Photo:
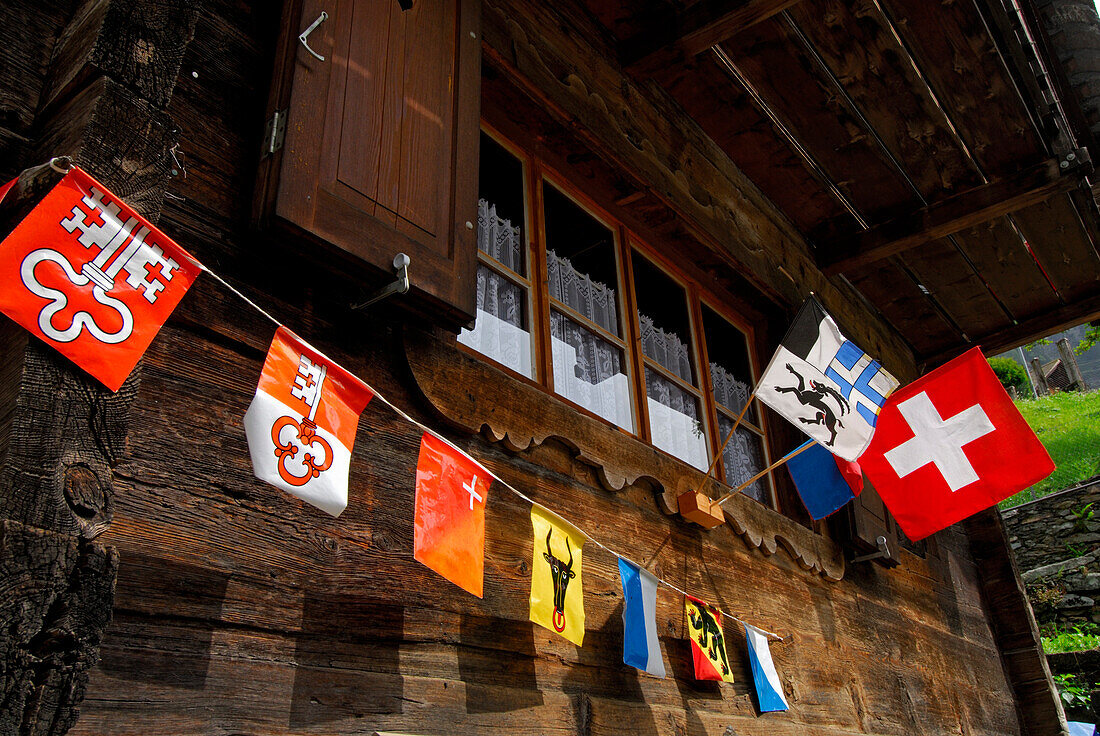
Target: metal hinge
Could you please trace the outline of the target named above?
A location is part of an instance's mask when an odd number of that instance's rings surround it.
[[[266,123],[263,144],[262,157],[266,157],[278,151],[283,147],[285,136],[287,114],[287,110],[276,110]]]

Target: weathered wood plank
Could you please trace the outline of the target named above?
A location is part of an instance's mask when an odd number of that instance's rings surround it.
[[[873,227],[821,250],[820,267],[828,274],[841,273],[908,250],[929,241],[941,238],[1045,201],[1077,186],[1081,171],[1067,174],[1060,167],[1060,161],[1052,159],[1018,173],[1007,179],[979,186]]]
[[[1082,226],[1069,197],[1061,196],[1019,211],[1014,216],[1023,235],[1030,245],[1037,259],[1068,304],[1100,290],[1100,257],[1097,246]]]

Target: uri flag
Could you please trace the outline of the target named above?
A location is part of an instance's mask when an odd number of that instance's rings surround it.
[[[557,632],[579,646],[583,643],[584,629],[584,614],[582,580],[582,547],[587,537],[578,529],[552,512],[535,503],[531,511],[534,543],[530,605],[530,619],[539,625]]]
[[[0,245],[0,310],[82,368],[113,391],[117,391],[201,270],[201,266],[185,251],[80,168],[72,168]]]
[[[759,382],[756,394],[763,402],[836,455],[847,460],[855,460],[866,448],[871,439],[881,407],[898,383],[879,363],[842,335],[833,320],[811,295],[804,303]]]
[[[280,327],[276,332],[263,367],[256,394],[243,419],[254,472],[257,477],[335,516],[339,515],[347,505],[350,462],[359,416],[373,395],[365,384],[307,344],[286,328]]]
[[[665,673],[657,634],[656,609],[657,577],[619,557],[619,568],[624,597],[624,663],[664,679]]]
[[[414,558],[465,590],[479,597],[483,596],[485,506],[492,478],[475,463],[433,435],[424,432],[417,465],[414,528]]]
[[[858,462],[848,461],[835,456],[813,439],[804,444],[814,444],[810,448],[792,455],[786,465],[800,496],[813,519],[818,520],[828,516],[859,495],[863,487],[862,473]]]
[[[897,391],[886,404],[870,447],[859,460],[864,471],[908,538],[916,541],[990,506],[1048,476],[1055,468],[1053,461],[1005,392],[979,348],[975,348]]]
[[[750,664],[761,712],[786,711],[789,707],[784,695],[782,687],[771,656],[767,635],[751,625],[745,624]]]
[[[717,609],[687,595],[685,599],[685,608],[689,623],[689,636],[692,648],[695,674],[697,680],[716,680],[730,682],[734,681],[729,665],[719,613]]]

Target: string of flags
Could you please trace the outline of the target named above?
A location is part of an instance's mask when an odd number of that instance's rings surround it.
[[[346,508],[351,457],[359,416],[374,398],[423,431],[415,478],[414,558],[470,594],[483,596],[485,509],[494,480],[531,505],[532,545],[530,620],[581,646],[584,638],[583,555],[586,541],[618,558],[624,601],[624,663],[658,677],[666,676],[656,629],[656,591],[662,585],[683,597],[697,679],[732,681],[722,618],[742,624],[760,712],[788,709],[769,648],[769,639],[784,639],[708,604],[616,552],[505,481],[445,437],[415,419],[305,341],[192,256],[88,174],[74,165],[0,245],[0,282],[23,287],[0,289],[0,310],[112,390],[118,389],[200,272],[207,273],[277,326],[244,424],[255,476],[337,517]],[[898,381],[844,335],[812,295],[804,303],[752,394],[813,439],[786,456],[793,480],[813,519],[823,518],[855,498],[870,479],[908,537],[916,541],[997,502],[1053,472],[1053,462],[1019,414],[977,347],[898,391]],[[14,184],[0,188],[0,203]]]

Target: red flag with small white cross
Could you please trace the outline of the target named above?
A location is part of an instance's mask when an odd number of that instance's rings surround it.
[[[1048,476],[1056,467],[1047,452],[1005,392],[979,348],[973,349],[892,394],[880,413],[872,442],[858,462],[909,539],[916,541],[991,506]]]
[[[424,432],[417,466],[414,529],[414,558],[465,590],[479,597],[483,595],[484,537],[485,506],[492,477],[473,461],[433,435]]]

